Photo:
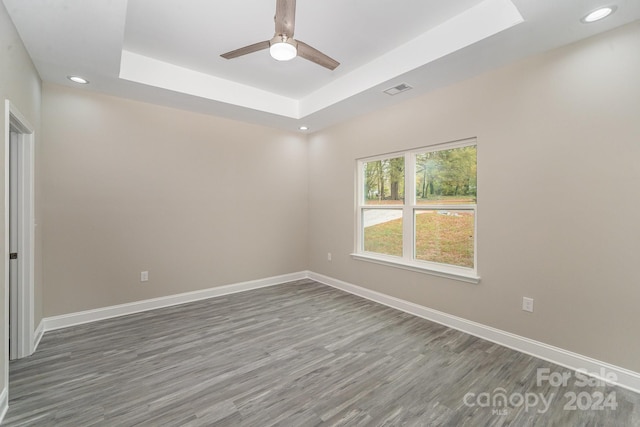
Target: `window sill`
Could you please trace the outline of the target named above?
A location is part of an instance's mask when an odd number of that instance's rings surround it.
[[[480,277],[469,269],[459,268],[451,266],[446,266],[434,265],[418,262],[410,262],[397,258],[374,254],[351,253],[351,257],[356,260],[365,261],[388,266],[447,278],[464,282],[476,284],[480,283]]]

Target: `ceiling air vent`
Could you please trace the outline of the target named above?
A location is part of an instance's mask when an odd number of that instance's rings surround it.
[[[405,83],[402,83],[394,87],[384,90],[384,94],[385,93],[392,96],[408,90],[412,89],[412,87]]]

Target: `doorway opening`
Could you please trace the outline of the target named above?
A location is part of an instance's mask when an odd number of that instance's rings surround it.
[[[9,359],[16,359],[32,355],[34,348],[34,188],[34,129],[10,101],[6,100],[5,105],[5,274],[5,295],[8,295],[8,310],[5,315],[5,322],[9,324]]]

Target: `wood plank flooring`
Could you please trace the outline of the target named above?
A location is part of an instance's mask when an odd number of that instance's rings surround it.
[[[45,333],[34,356],[10,363],[10,407],[2,426],[465,426],[640,426],[640,396],[620,388],[601,385],[578,387],[573,373],[555,365],[308,280],[300,281]],[[553,387],[548,380],[537,385],[538,368],[571,377],[566,387]],[[573,408],[565,393],[584,393],[578,403],[591,406],[603,395],[597,410]],[[536,406],[521,404],[520,396],[532,403],[534,395],[551,401],[547,409],[540,401]]]

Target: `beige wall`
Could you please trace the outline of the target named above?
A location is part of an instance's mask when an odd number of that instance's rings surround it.
[[[13,104],[35,129],[36,158],[41,151],[40,124],[40,107],[41,85],[40,79],[31,60],[10,19],[3,4],[0,3],[0,107],[2,113],[0,120],[0,133],[1,137],[0,162],[3,170],[0,174],[0,201],[5,199],[5,155],[4,151],[5,141],[5,99],[9,99]],[[41,249],[42,238],[41,227],[37,227],[35,236],[36,248],[35,302],[35,321],[36,327],[42,318],[42,277],[40,268],[42,264]],[[4,289],[0,293],[0,306],[2,310],[0,317],[0,349],[2,367],[0,371],[0,392],[6,387],[8,379],[4,376],[7,363],[7,327],[4,323],[4,314],[8,304]],[[0,242],[0,255],[7,256],[7,249],[4,244],[4,226],[5,220],[4,207],[0,211],[0,224],[2,228]],[[5,264],[3,260],[0,264],[0,278],[5,276]],[[40,221],[40,206],[36,201],[36,222]],[[40,177],[36,174],[36,196],[40,190]],[[6,286],[3,279],[2,290]]]
[[[638,336],[640,289],[636,266],[640,252],[640,198],[640,42],[640,23],[636,22],[621,29],[530,59],[349,122],[311,136],[309,148],[310,168],[310,270],[336,278],[640,372],[640,342]],[[474,285],[354,260],[349,255],[354,249],[354,179],[356,158],[475,136],[478,140],[478,265],[482,283]],[[535,313],[521,311],[522,296],[535,298]],[[332,252],[334,261],[327,261],[327,252]]]
[[[43,131],[47,138],[42,164],[44,183],[43,209],[47,226],[44,239],[46,288],[44,309],[46,317],[306,270],[307,264],[307,148],[304,136],[219,118],[91,93],[45,83],[43,91]],[[150,282],[140,283],[140,273],[149,270]]]

